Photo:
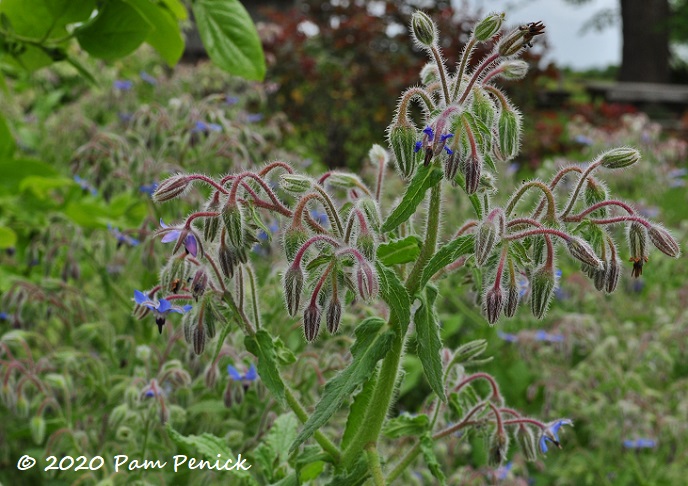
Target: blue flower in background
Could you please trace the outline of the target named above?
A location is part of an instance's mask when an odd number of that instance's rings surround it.
[[[263,119],[263,115],[259,113],[251,113],[246,116],[246,120],[250,123],[254,123],[259,122]]]
[[[657,446],[657,441],[652,439],[642,438],[634,440],[623,440],[623,446],[628,449],[636,449],[653,448]]]
[[[200,133],[221,132],[222,130],[222,126],[218,124],[214,123],[207,123],[203,121],[197,121],[192,129],[192,133]]]
[[[507,333],[500,331],[497,332],[498,337],[499,337],[504,340],[512,343],[517,342],[519,338],[516,334]]]
[[[495,472],[496,479],[498,480],[502,480],[506,479],[514,464],[510,461],[504,465],[499,467]]]
[[[256,381],[258,377],[256,368],[252,363],[246,373],[242,375],[234,366],[228,364],[227,371],[229,376],[231,380],[245,382],[243,383]]]
[[[169,300],[165,299],[160,299],[156,301],[151,300],[147,295],[140,291],[136,290],[134,292],[134,299],[137,304],[145,307],[152,311],[155,317],[160,333],[162,333],[162,328],[166,321],[166,315],[171,312],[183,314],[192,309],[192,305],[176,306],[171,304]]]
[[[107,226],[110,232],[116,239],[118,243],[117,247],[119,248],[121,245],[125,244],[132,247],[139,245],[139,240],[138,240],[123,233],[117,228],[113,227],[109,224]]]
[[[152,196],[158,186],[158,182],[151,182],[153,183],[141,185],[139,189],[140,191],[141,192],[149,195]]]
[[[120,91],[130,91],[133,86],[133,81],[129,80],[114,80],[113,85],[114,89]]]
[[[122,123],[127,123],[131,121],[133,117],[134,116],[130,113],[120,112],[118,114],[120,121],[124,122]]]
[[[8,314],[5,312],[0,312],[0,321],[4,321],[8,320]]]
[[[329,224],[329,220],[327,214],[316,209],[312,209],[310,213],[311,218],[324,227],[327,227]]]
[[[422,141],[417,141],[415,144],[414,149],[414,153],[416,153],[420,151],[422,147]]]
[[[235,96],[233,96],[227,95],[225,99],[225,103],[230,106],[238,103],[239,102],[239,98]]]
[[[158,82],[157,79],[146,72],[145,71],[141,71],[139,75],[140,75],[141,80],[153,86],[157,85]]]
[[[535,340],[554,343],[557,342],[564,342],[564,336],[560,334],[550,334],[543,330],[537,330],[534,336]]]
[[[84,192],[90,192],[92,196],[96,196],[98,193],[97,189],[90,184],[89,182],[77,175],[74,176],[74,181],[79,185]]]
[[[574,142],[579,143],[579,144],[589,146],[593,144],[593,140],[589,137],[581,134],[578,135],[574,137]]]
[[[548,441],[554,444],[558,447],[561,447],[558,432],[562,425],[566,425],[573,426],[573,422],[569,419],[561,419],[550,423],[544,431],[543,429],[539,442],[539,446],[542,453],[546,454],[548,450],[547,443]]]

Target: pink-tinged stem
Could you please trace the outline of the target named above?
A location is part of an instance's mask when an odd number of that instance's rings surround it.
[[[562,218],[566,217],[573,207],[577,199],[583,184],[591,172],[601,165],[601,160],[597,160],[589,165],[587,169],[583,172],[579,178],[575,188],[568,202],[566,207],[560,216]]]
[[[294,258],[292,265],[296,267],[300,266],[303,256],[310,246],[318,242],[325,242],[329,243],[336,248],[338,248],[341,246],[339,242],[333,238],[327,235],[315,235],[307,240],[301,247],[297,252]]]
[[[268,173],[277,168],[283,168],[287,173],[294,174],[294,169],[290,165],[284,162],[280,161],[275,161],[270,163],[263,168],[258,174],[259,177],[265,177]]]
[[[622,208],[628,212],[631,215],[635,214],[634,210],[628,205],[620,201],[614,200],[606,200],[595,204],[589,207],[582,212],[576,215],[566,217],[564,220],[566,222],[579,222],[587,215],[591,213],[600,208],[608,206],[617,206]]]
[[[508,245],[504,243],[502,250],[498,267],[497,269],[495,278],[494,289],[499,289],[501,285],[501,281],[508,251]]]
[[[477,226],[477,221],[473,220],[464,224],[457,232],[454,237],[454,239],[458,238],[460,236],[471,228]]]
[[[492,63],[499,58],[499,52],[494,52],[493,54],[484,59],[482,63],[477,67],[464,91],[461,96],[459,100],[458,104],[462,104],[464,102],[473,86],[484,70]]]
[[[317,306],[317,297],[321,290],[325,282],[334,266],[334,262],[333,260],[323,272],[321,276],[315,286],[311,297],[310,304],[312,306]]]
[[[224,194],[228,194],[225,188],[212,179],[204,175],[200,174],[191,174],[187,176],[190,180],[200,180],[210,185],[216,189]]]
[[[550,228],[541,227],[536,229],[526,231],[505,236],[506,240],[516,240],[531,236],[542,235],[540,236],[551,235],[557,236],[561,238],[565,241],[569,241],[571,239],[570,235],[558,230]]]
[[[492,400],[499,400],[501,396],[499,391],[498,386],[493,377],[486,373],[480,372],[474,374],[467,377],[463,380],[454,388],[454,392],[458,392],[465,386],[471,382],[477,379],[483,379],[489,382],[491,386],[492,390]]]
[[[511,419],[504,421],[502,425],[517,425],[528,424],[536,426],[542,430],[545,430],[547,427],[547,425],[539,421],[534,419],[521,417],[522,418]]]
[[[590,219],[591,223],[600,225],[603,224],[611,224],[622,223],[631,221],[639,223],[649,229],[653,226],[649,222],[644,219],[640,217],[634,216],[620,216],[618,217],[607,218],[601,219]]]

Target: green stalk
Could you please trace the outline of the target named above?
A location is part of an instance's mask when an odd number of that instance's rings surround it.
[[[369,444],[366,448],[366,454],[374,485],[377,486],[385,486],[385,481],[381,466],[380,459],[377,449],[375,444]]]
[[[343,454],[342,461],[345,467],[350,467],[361,452],[370,446],[376,445],[391,403],[397,381],[405,337],[393,314],[388,321],[388,326],[396,331],[392,347],[382,362],[377,383],[367,408],[363,422],[365,426],[358,431]],[[435,252],[438,238],[441,200],[441,184],[437,184],[431,190],[427,221],[425,242],[418,258],[406,282],[406,288],[410,295],[414,295],[419,289],[420,278],[427,263]]]

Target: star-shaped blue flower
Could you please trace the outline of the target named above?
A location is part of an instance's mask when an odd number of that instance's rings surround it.
[[[256,381],[258,377],[257,371],[254,365],[252,363],[246,373],[242,375],[234,366],[228,365],[227,369],[230,380],[234,381],[241,382],[245,390],[247,390],[251,382]]]
[[[539,442],[539,446],[542,453],[546,454],[548,450],[547,443],[548,441],[554,444],[558,447],[560,447],[560,443],[559,439],[558,432],[562,425],[566,425],[573,426],[573,422],[569,419],[561,419],[550,423],[544,431],[543,429]]]
[[[161,333],[166,320],[166,315],[171,312],[183,314],[189,311],[192,307],[191,305],[177,306],[171,304],[169,300],[163,298],[156,301],[150,299],[147,295],[140,291],[136,290],[134,292],[134,299],[137,304],[145,307],[152,311],[155,317],[160,333]]]
[[[198,243],[195,237],[192,233],[188,233],[184,239],[183,243],[186,249],[186,251],[194,257],[196,257],[198,252]],[[181,237],[182,231],[176,229],[166,233],[160,242],[165,243],[176,241]],[[160,224],[162,228],[169,228],[169,226],[165,224],[161,217]]]

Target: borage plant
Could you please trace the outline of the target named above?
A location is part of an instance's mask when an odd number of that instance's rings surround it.
[[[487,345],[483,341],[464,344],[453,352],[442,349],[434,278],[464,265],[473,268],[481,291],[483,312],[490,324],[515,314],[521,298],[517,283],[524,275],[530,280],[530,309],[537,318],[544,316],[555,290],[555,248],[563,245],[601,291],[613,292],[620,274],[620,251],[609,230],[616,225],[626,225],[634,276],[640,275],[648,259],[648,240],[669,257],[679,255],[679,246],[666,230],[637,215],[631,206],[611,198],[596,173],[629,167],[641,159],[636,149],[620,148],[603,153],[588,165],[563,167],[548,183],[535,180],[523,183],[502,206],[497,205],[493,181],[499,165],[518,155],[522,117],[494,82],[499,78],[518,79],[525,75],[528,65],[518,57],[545,28],[536,22],[500,34],[504,14],[491,14],[477,24],[454,74],[449,74],[437,45],[437,28],[425,13],[415,12],[410,26],[415,44],[428,52],[431,62],[421,71],[422,85],[404,92],[387,134],[393,161],[382,147],[374,145],[369,154],[379,171],[372,188],[356,175],[331,170],[317,179],[296,173],[291,165],[278,160],[258,169],[213,178],[199,174],[176,174],[159,184],[153,198],[161,203],[183,196],[194,183],[203,183],[212,190],[205,206],[180,223],[160,229],[163,240],[176,242],[156,288],[136,293],[137,316],[152,312],[161,331],[170,312],[182,313],[183,334],[198,355],[218,333],[221,344],[236,323],[245,335],[245,346],[257,359],[258,375],[280,405],[290,408],[304,424],[289,451],[302,453],[295,465],[324,460],[332,466],[317,473],[337,484],[358,484],[369,478],[376,485],[391,483],[422,453],[432,475],[445,478],[433,451],[433,442],[475,427],[489,438],[489,462],[495,466],[505,461],[512,436],[530,460],[559,442],[560,427],[573,424],[564,417],[547,424],[507,407],[494,379],[486,373],[466,374],[464,364],[476,360]],[[284,298],[289,316],[301,315],[306,341],[313,342],[321,332],[323,318],[329,335],[338,332],[345,307],[358,319],[349,365],[328,381],[313,411],[308,412],[281,374],[283,345],[269,330],[280,323],[263,323],[259,300],[260,288],[249,255],[260,234],[271,234],[267,222],[279,219],[286,263],[283,273]],[[435,397],[424,415],[388,417],[400,380],[405,344],[415,332],[418,356]],[[473,206],[476,217],[459,226],[442,242],[443,189],[463,190]],[[405,192],[391,212],[380,208],[383,181],[391,164],[406,183]],[[417,436],[417,443],[397,459],[379,446],[382,431],[387,437]],[[329,438],[320,430],[345,403],[351,407],[342,437]],[[495,48],[469,73],[465,69],[477,43],[492,42]],[[418,102],[424,111],[420,127],[410,120],[409,102]],[[366,315],[373,307],[360,304],[379,300],[386,304],[385,317]],[[534,208],[519,211],[519,201],[534,192],[538,195]],[[572,192],[561,194],[561,181],[575,176]],[[321,446],[319,454],[301,446],[312,437]],[[415,235],[413,221],[424,217],[424,235]],[[487,381],[489,393],[482,397],[473,383]],[[313,218],[312,208],[324,208],[326,218]],[[426,210],[418,210],[429,193]]]

